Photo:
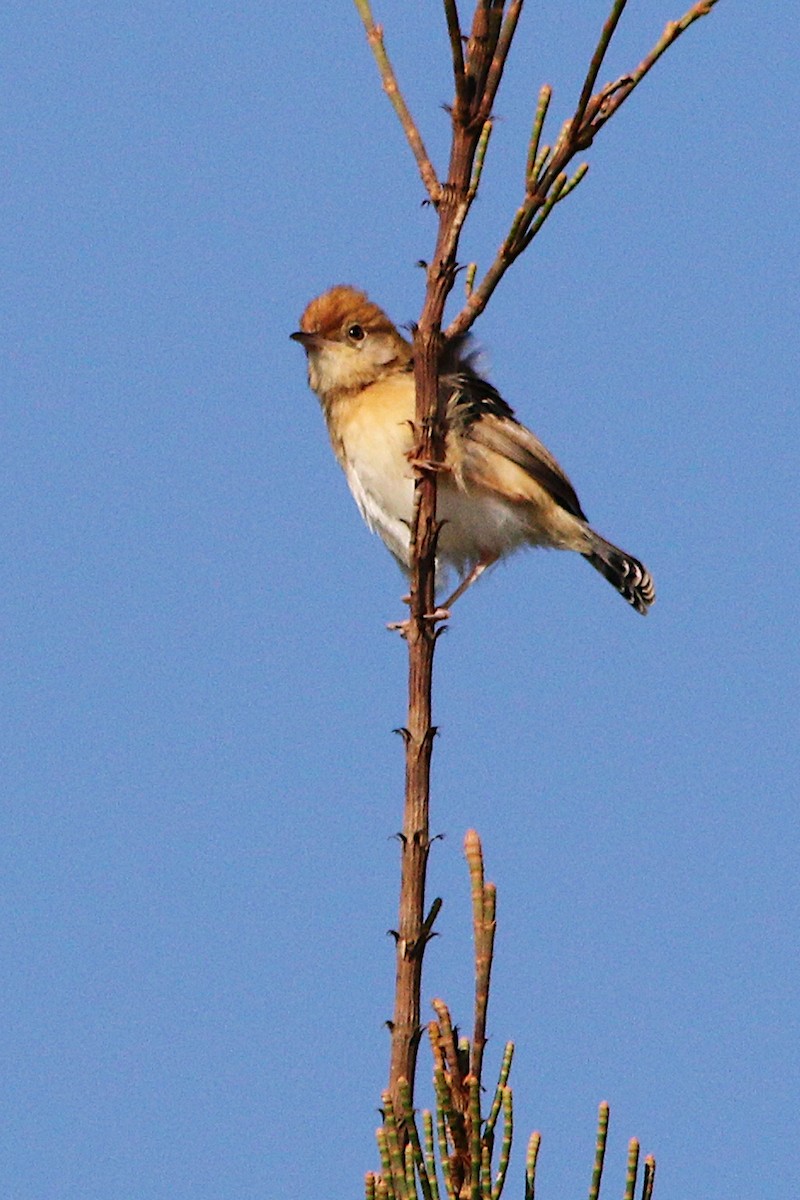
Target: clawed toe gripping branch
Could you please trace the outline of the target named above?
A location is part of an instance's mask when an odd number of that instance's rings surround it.
[[[422,1140],[415,1122],[414,1091],[421,1026],[420,1003],[423,960],[439,902],[425,913],[426,872],[430,847],[429,812],[430,764],[435,733],[431,705],[432,670],[438,633],[435,595],[437,478],[444,460],[446,396],[438,388],[439,363],[448,340],[464,335],[483,311],[508,268],[526,250],[556,207],[573,192],[586,175],[588,164],[572,165],[680,35],[714,6],[716,0],[699,0],[679,19],[669,22],[655,45],[632,71],[598,87],[599,74],[627,2],[614,0],[593,52],[573,111],[550,142],[545,134],[552,98],[550,86],[541,86],[524,164],[523,194],[493,261],[481,275],[475,262],[465,265],[466,297],[462,308],[443,331],[445,303],[457,277],[459,238],[478,189],[494,123],[494,107],[524,0],[476,0],[470,30],[462,26],[456,0],[442,0],[452,62],[451,147],[446,177],[439,175],[400,88],[369,0],[355,0],[384,88],[400,121],[437,222],[434,254],[426,263],[426,296],[414,336],[417,445],[409,459],[416,472],[409,616],[401,625],[409,654],[408,717],[403,733],[405,744],[405,802],[401,849],[400,913],[396,936],[396,990],[391,1032],[391,1064],[380,1135],[381,1173],[368,1175],[367,1197],[440,1199],[435,1160],[437,1150],[448,1199],[496,1200],[503,1188],[511,1142],[512,1109],[507,1080],[512,1048],[507,1047],[489,1114],[481,1113],[481,1076],[494,928],[494,890],[484,882],[478,835],[468,835],[468,851],[476,916],[476,1012],[472,1042],[456,1037],[446,1006],[438,1001],[429,1031],[434,1059],[436,1115],[424,1111]],[[601,1106],[595,1170],[590,1197],[598,1196],[608,1116],[607,1106]],[[533,1200],[539,1137],[534,1133],[527,1150],[525,1200]],[[638,1164],[638,1144],[631,1143],[626,1200],[632,1199]],[[647,1200],[652,1190],[654,1163],[646,1159],[642,1195]],[[498,1150],[495,1135],[501,1115],[503,1132]]]

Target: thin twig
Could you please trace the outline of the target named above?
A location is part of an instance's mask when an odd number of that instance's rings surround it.
[[[628,0],[614,0],[610,14],[605,23],[590,63],[574,116],[570,124],[570,137],[577,135],[592,94],[601,67],[610,43]]]
[[[432,1006],[437,1015],[439,1035],[438,1048],[442,1055],[444,1067],[450,1078],[450,1088],[454,1095],[460,1097],[465,1086],[461,1070],[456,1033],[453,1027],[449,1010],[447,1006],[442,1000],[434,999]]]
[[[391,1093],[385,1092],[382,1097],[384,1109],[384,1119],[383,1132],[385,1139],[391,1180],[398,1200],[406,1200],[407,1193],[404,1148],[404,1141],[400,1136],[393,1106]]]
[[[469,830],[465,838],[465,853],[469,866],[472,894],[475,970],[475,1013],[470,1070],[480,1085],[482,1076],[482,1062],[486,1039],[486,1026],[495,930],[496,889],[493,884],[485,883],[482,851],[479,835],[473,830]]]
[[[488,1147],[482,1143],[481,1148],[481,1171],[480,1194],[481,1200],[492,1200],[491,1154]]]
[[[484,92],[487,77],[501,29],[503,0],[477,0],[467,47],[465,62],[466,75],[471,85],[471,117],[477,117]]]
[[[444,5],[453,62],[453,71],[456,102],[453,109],[458,111],[457,119],[462,119],[463,114],[466,110],[468,98],[463,49],[463,37],[461,29],[456,0],[444,0]]]
[[[451,1168],[450,1149],[451,1151],[448,1129],[452,1127],[454,1117],[451,1096],[440,1059],[437,1059],[437,1050],[435,1036],[432,1027],[435,1023],[431,1023],[431,1038],[436,1064],[434,1071],[434,1090],[436,1098],[436,1125],[439,1154],[448,1200],[455,1200],[456,1189]]]
[[[609,1119],[609,1106],[606,1102],[602,1102],[599,1107],[595,1159],[589,1193],[589,1200],[598,1200],[603,1170]]]
[[[526,197],[514,216],[509,232],[481,281],[469,288],[465,304],[446,329],[445,340],[465,334],[485,308],[496,287],[510,266],[528,246],[549,215],[555,202],[573,190],[585,175],[585,166],[581,166],[569,182],[561,182],[564,171],[578,151],[585,149],[664,53],[690,25],[710,12],[717,0],[700,0],[680,19],[668,24],[658,42],[633,72],[592,94],[610,42],[615,32],[627,0],[613,0],[612,6],[594,51],[574,114],[564,125],[553,148],[539,146],[550,93],[546,86],[541,90],[527,155],[526,174]],[[556,188],[560,194],[552,198]]]
[[[493,1134],[503,1101],[503,1095],[509,1076],[514,1050],[514,1043],[508,1042],[505,1047],[495,1094],[490,1112],[486,1122],[484,1134],[487,1138]]]
[[[381,77],[383,88],[394,108],[415,158],[425,187],[434,206],[438,206],[442,192],[442,188],[417,126],[408,108],[398,85],[395,73],[385,48],[382,28],[375,23],[368,0],[353,0],[365,27],[369,44],[376,61]]]
[[[416,1164],[416,1169],[423,1195],[423,1200],[434,1200],[433,1193],[427,1167],[416,1124],[410,1089],[407,1081],[403,1080],[400,1083],[400,1095],[403,1106],[403,1115],[405,1126],[409,1139],[409,1144],[406,1148],[407,1154],[410,1150],[412,1164]],[[411,1195],[416,1195],[413,1183],[413,1165],[412,1169],[412,1180],[409,1184],[408,1177],[409,1173],[407,1164],[406,1176],[408,1189]]]
[[[532,173],[533,178],[536,182],[538,192],[539,177],[551,153],[552,148],[548,145],[543,145],[540,148],[535,160]]]
[[[580,165],[571,179],[564,185],[557,198],[558,203],[562,202],[580,183],[587,173],[589,169],[589,164],[585,162]]]
[[[385,1127],[380,1127],[376,1132],[376,1136],[381,1162],[381,1178],[388,1190],[391,1200],[395,1200],[395,1194],[391,1156],[389,1151],[387,1135]]]
[[[499,1200],[505,1183],[510,1157],[513,1135],[513,1100],[511,1088],[503,1087],[503,1113],[504,1117],[503,1134],[499,1158],[498,1171],[492,1190],[492,1200]]]
[[[541,1135],[537,1132],[533,1132],[529,1140],[526,1159],[525,1186],[525,1200],[535,1200],[535,1181],[536,1169],[541,1140]]]
[[[634,1200],[635,1189],[638,1170],[638,1165],[640,1146],[637,1138],[632,1138],[629,1143],[625,1189],[623,1197],[623,1200]]]
[[[540,90],[529,145],[525,179],[526,189],[535,188],[535,184],[539,171],[537,167],[539,156],[539,149],[542,130],[552,95],[552,89],[545,83]]]
[[[405,1152],[404,1156],[405,1164],[405,1183],[408,1200],[417,1200],[416,1181],[416,1167],[415,1152],[412,1143],[409,1141],[405,1146]],[[429,1194],[425,1200],[430,1200]]]
[[[469,1122],[469,1148],[471,1200],[480,1200],[480,1186],[482,1151],[481,1140],[480,1097],[480,1086],[478,1080],[470,1074],[464,1081],[469,1091],[469,1104],[468,1108]]]
[[[492,114],[492,110],[521,12],[524,0],[512,0],[503,21],[486,78],[484,93],[479,112],[482,119],[487,120]]]
[[[470,184],[467,196],[468,203],[471,204],[477,194],[482,174],[489,142],[493,128],[493,120],[489,117],[484,123],[477,146]]]
[[[432,1200],[439,1200],[439,1193],[434,1146],[433,1115],[430,1110],[425,1109],[422,1114],[423,1126],[424,1148],[423,1153],[425,1166],[431,1191]]]
[[[616,95],[608,100],[602,111],[602,125],[606,122],[619,108],[659,59],[695,21],[709,14],[718,0],[702,0],[678,20],[668,23],[660,39],[639,65],[621,85]]]

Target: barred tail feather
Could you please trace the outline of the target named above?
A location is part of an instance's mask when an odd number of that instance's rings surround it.
[[[593,532],[593,549],[583,555],[596,570],[603,575],[636,611],[644,615],[655,599],[655,587],[651,576],[642,563]]]

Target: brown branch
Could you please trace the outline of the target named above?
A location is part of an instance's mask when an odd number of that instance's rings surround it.
[[[437,1031],[437,1051],[457,1109],[464,1110],[465,1106],[464,1098],[465,1094],[464,1079],[458,1052],[458,1041],[449,1010],[445,1002],[440,999],[434,999],[432,1005],[437,1017],[437,1022],[432,1023]]]
[[[526,1158],[525,1189],[525,1200],[535,1200],[535,1181],[536,1169],[541,1140],[541,1136],[539,1132],[535,1132],[531,1134],[529,1141]]]
[[[465,304],[447,328],[444,336],[446,340],[466,333],[485,308],[492,294],[510,266],[528,246],[556,204],[572,191],[586,173],[586,165],[581,166],[570,181],[563,172],[578,152],[589,147],[600,130],[620,107],[658,60],[690,25],[710,12],[718,0],[700,0],[679,19],[668,24],[658,42],[632,73],[591,93],[627,0],[613,0],[612,8],[594,51],[574,115],[564,125],[552,151],[548,147],[538,148],[550,94],[546,86],[541,90],[527,157],[526,194],[492,263],[479,283],[469,289]]]
[[[614,0],[611,12],[604,26],[590,63],[575,113],[570,124],[570,135],[577,134],[582,124],[587,107],[592,96],[595,83],[607,51],[628,0]]]
[[[651,1155],[649,1155],[645,1158],[642,1194],[642,1200],[651,1200],[653,1191],[656,1166],[655,1158]]]
[[[629,1142],[627,1167],[625,1188],[623,1196],[623,1200],[634,1200],[634,1196],[638,1171],[638,1166],[640,1150],[640,1144],[637,1138],[632,1138]]]
[[[424,914],[427,861],[430,846],[427,792],[432,744],[435,733],[430,721],[430,681],[435,634],[427,628],[421,641],[415,628],[409,627],[409,635],[416,653],[410,654],[413,664],[409,676],[409,725],[406,735],[406,798],[402,836],[401,885],[396,950],[395,1004],[391,1030],[391,1051],[389,1086],[395,1113],[400,1121],[402,1112],[400,1085],[406,1079],[413,1095],[417,1052],[420,1034],[420,1005],[422,965],[427,937]]]
[[[472,203],[477,193],[484,166],[486,154],[494,123],[490,117],[485,122],[477,145],[471,179],[467,196],[468,206]]]
[[[442,1000],[433,1000],[433,1006],[438,1019],[430,1024],[429,1029],[435,1065],[435,1081],[438,1101],[445,1115],[452,1151],[449,1157],[448,1173],[457,1196],[462,1194],[462,1185],[470,1168],[472,1157],[470,1150],[470,1130],[468,1120],[470,1100],[470,1080],[475,1078],[461,1069],[463,1065],[466,1069],[470,1064],[461,1062],[456,1035],[447,1006]]]
[[[695,21],[709,14],[718,0],[701,0],[678,20],[668,23],[660,39],[631,75],[621,81],[615,95],[605,104],[595,120],[598,128],[613,115],[659,59]]]
[[[432,722],[431,685],[437,626],[435,599],[437,523],[436,514],[437,469],[444,459],[446,396],[439,395],[438,376],[444,306],[456,276],[459,236],[475,193],[471,186],[479,176],[488,135],[485,122],[476,125],[474,115],[484,93],[473,93],[468,110],[456,102],[451,110],[453,132],[448,178],[437,207],[438,229],[435,251],[427,270],[426,297],[413,340],[416,399],[415,423],[420,438],[413,458],[419,464],[411,541],[410,613],[406,628],[409,658],[408,709],[406,728],[406,792],[402,841],[400,913],[397,944],[396,986],[389,1087],[397,1115],[401,1114],[399,1080],[406,1079],[413,1090],[420,1021],[420,997],[422,962],[426,939],[424,932],[425,878],[430,841],[429,826],[430,765],[435,730]],[[464,71],[471,81],[485,76],[501,30],[498,20],[485,22],[484,0],[479,0]]]
[[[503,21],[490,65],[480,109],[481,118],[485,121],[491,117],[493,106],[507,60],[522,8],[524,0],[511,0],[509,9]]]
[[[400,91],[394,71],[385,48],[382,28],[375,23],[368,0],[353,0],[365,27],[369,44],[376,61],[381,76],[383,88],[394,108],[415,158],[423,183],[434,206],[438,206],[442,189],[435,170],[423,142],[421,135]]]
[[[536,183],[540,168],[540,142],[542,130],[552,96],[552,88],[545,83],[540,90],[529,145],[525,177],[526,190]],[[545,148],[549,155],[549,146]]]
[[[604,1101],[599,1104],[595,1159],[589,1193],[589,1200],[598,1200],[602,1179],[605,1157],[609,1119],[609,1104]]]
[[[470,874],[473,916],[475,975],[475,995],[474,1028],[471,1052],[470,1071],[480,1086],[482,1075],[482,1063],[486,1040],[486,1028],[496,920],[496,890],[493,884],[485,882],[483,857],[480,839],[475,830],[469,830],[465,838],[465,852]]]
[[[457,119],[462,119],[468,105],[468,90],[466,78],[463,48],[463,37],[457,7],[456,0],[444,0],[444,6],[453,61],[453,72],[455,91],[455,102],[454,107],[457,111]]]

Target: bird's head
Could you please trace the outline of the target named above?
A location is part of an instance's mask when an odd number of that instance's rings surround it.
[[[339,395],[359,391],[389,374],[409,369],[412,360],[410,343],[402,336],[383,311],[370,301],[365,293],[345,285],[338,285],[311,301],[302,315],[299,330],[290,335],[306,349],[310,385],[324,403],[330,403]]]

